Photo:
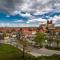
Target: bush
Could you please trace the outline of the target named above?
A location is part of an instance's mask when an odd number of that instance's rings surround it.
[[[56,50],[60,51],[60,48],[59,47],[55,47],[47,46],[45,48],[52,50]]]

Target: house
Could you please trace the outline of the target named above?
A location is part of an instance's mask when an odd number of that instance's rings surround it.
[[[57,20],[54,25],[55,28],[54,31],[56,34],[60,35],[60,20]]]

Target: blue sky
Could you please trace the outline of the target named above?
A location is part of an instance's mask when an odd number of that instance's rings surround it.
[[[60,20],[60,0],[0,0],[0,22],[1,26],[8,24],[6,25],[16,24],[20,24],[17,26],[39,26],[41,24],[45,24],[47,20],[52,20],[55,25],[56,23],[57,22],[55,21]]]

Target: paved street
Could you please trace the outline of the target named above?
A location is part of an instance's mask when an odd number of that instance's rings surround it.
[[[54,54],[56,54],[60,55],[60,51],[50,50],[44,48],[38,49],[34,49],[36,48],[32,49],[31,54],[32,52],[34,56],[42,56],[40,55],[45,56],[50,56]]]

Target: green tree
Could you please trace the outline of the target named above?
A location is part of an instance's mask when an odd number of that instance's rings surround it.
[[[55,42],[56,40],[57,47],[59,47],[60,41],[60,36],[56,36]]]
[[[40,32],[38,32],[37,31],[36,36],[34,40],[35,41],[37,45],[42,46],[43,46],[43,44],[46,38],[45,39],[45,34]]]
[[[20,28],[17,33],[17,37],[16,35],[17,40],[22,40],[23,35],[22,28]]]

